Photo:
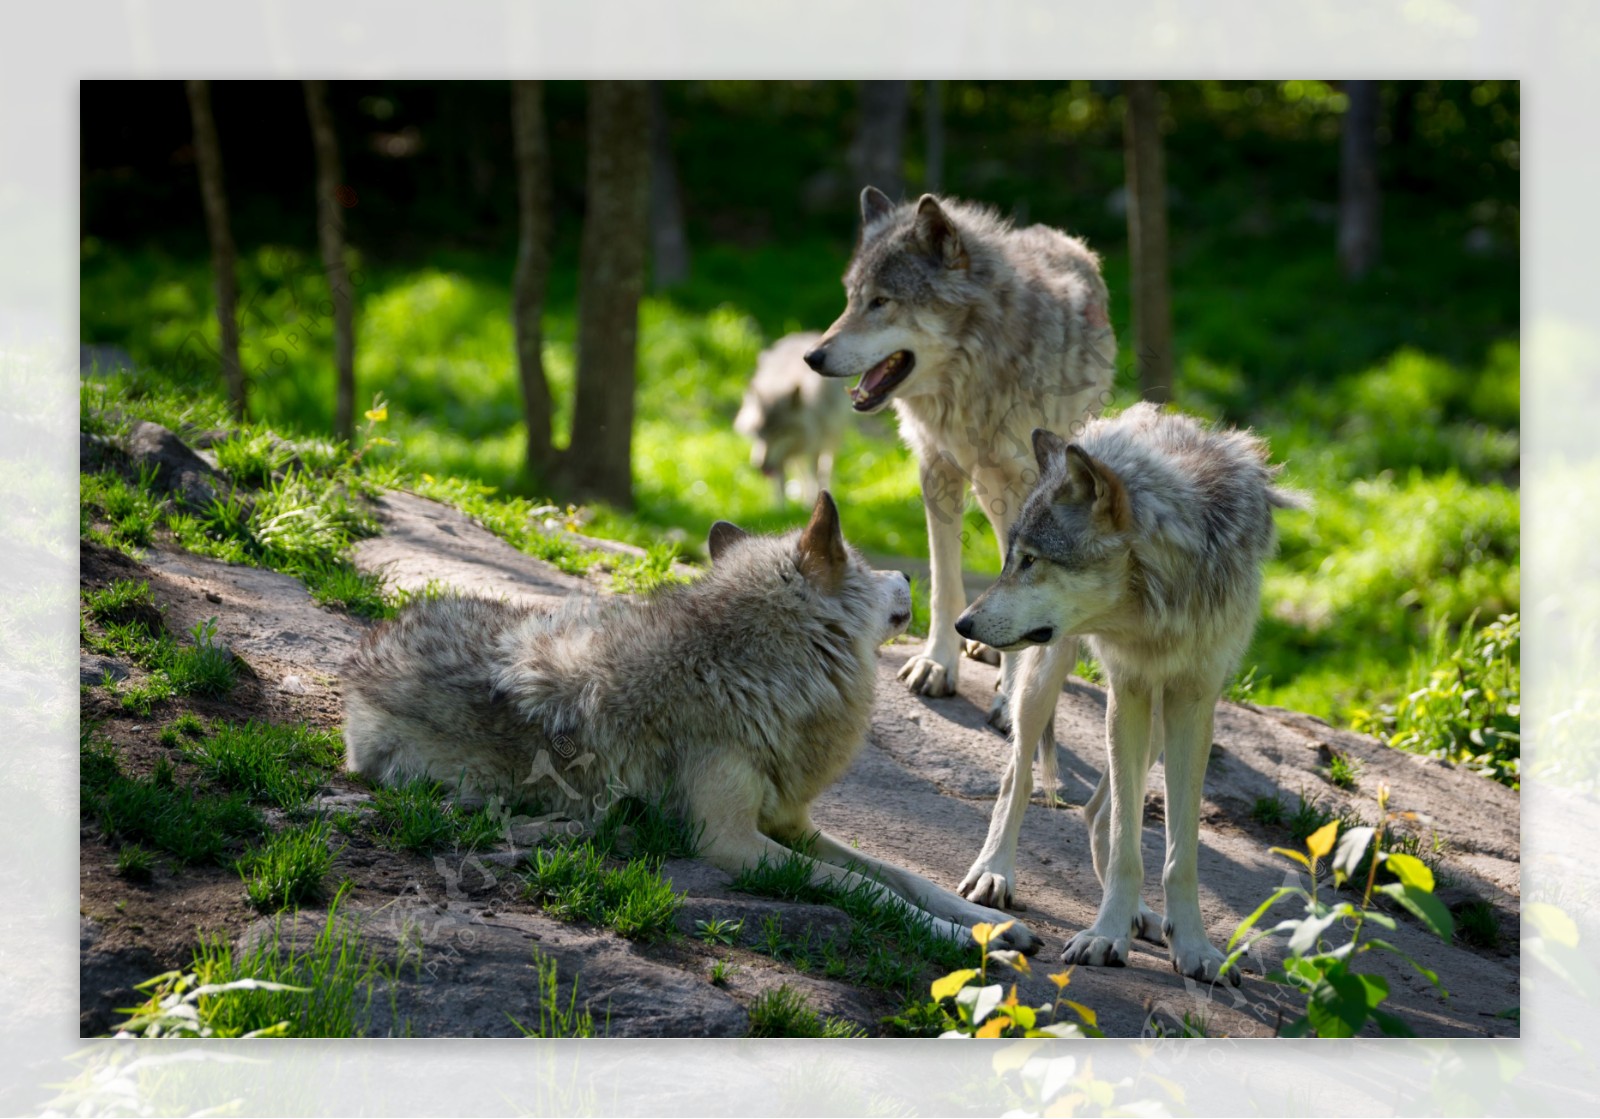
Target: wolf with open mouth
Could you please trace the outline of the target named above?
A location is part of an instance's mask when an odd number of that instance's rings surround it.
[[[931,615],[927,645],[900,673],[915,692],[937,697],[955,692],[961,646],[954,624],[966,603],[961,573],[963,511],[969,486],[994,530],[1003,555],[1008,531],[1037,476],[1030,437],[1036,427],[1071,433],[1098,412],[1110,395],[1116,349],[1098,257],[1081,241],[1046,225],[1017,228],[988,208],[932,195],[899,206],[870,186],[861,195],[862,230],[858,246],[845,274],[846,309],[805,358],[823,376],[858,378],[849,395],[856,412],[871,413],[893,404],[902,435],[918,455],[930,543]],[[1006,655],[990,720],[1006,728],[1015,658]],[[1053,789],[1055,756],[1052,730],[1039,745],[1047,789]]]

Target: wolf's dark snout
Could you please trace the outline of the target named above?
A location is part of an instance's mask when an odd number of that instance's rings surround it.
[[[957,619],[955,624],[955,628],[958,634],[965,639],[972,639],[974,626],[971,619],[968,615],[964,614]]]
[[[827,356],[824,348],[818,347],[806,353],[803,359],[810,368],[819,373],[824,371]]]

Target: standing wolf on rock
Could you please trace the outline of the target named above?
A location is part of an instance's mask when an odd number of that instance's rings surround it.
[[[844,276],[848,306],[805,359],[814,370],[828,377],[860,377],[850,394],[856,412],[873,413],[893,402],[902,435],[918,455],[930,543],[931,615],[927,645],[900,672],[913,691],[936,697],[955,693],[961,644],[953,624],[966,603],[961,568],[963,510],[970,485],[1004,552],[1007,534],[1036,476],[1029,438],[1037,426],[1068,432],[1099,411],[1109,396],[1116,350],[1098,258],[1082,242],[1044,224],[1017,229],[988,208],[931,195],[898,206],[872,186],[861,194],[862,229],[859,245]],[[1015,658],[1005,655],[990,720],[1003,729],[1008,725]],[[1048,789],[1054,786],[1055,750],[1049,729],[1039,745]]]
[[[1094,966],[1124,966],[1134,936],[1168,941],[1174,969],[1195,980],[1216,981],[1225,956],[1207,939],[1197,895],[1199,814],[1216,702],[1246,649],[1258,618],[1262,564],[1275,547],[1274,509],[1304,506],[1301,496],[1276,486],[1265,443],[1248,432],[1207,428],[1194,420],[1140,402],[1113,419],[1093,420],[1072,444],[1044,428],[1032,434],[1040,479],[1018,514],[1000,576],[956,622],[961,635],[1021,655],[1012,750],[985,844],[958,889],[971,900],[999,906],[1011,902],[1018,834],[1030,791],[1032,750],[1074,661],[1063,652],[1068,635],[1085,635],[1106,672],[1108,767],[1085,809],[1093,867],[1105,890],[1094,924],[1069,941],[1062,959]],[[1140,842],[1147,773],[1164,750],[1166,852],[1163,870],[1164,920],[1140,899],[1144,871]]]

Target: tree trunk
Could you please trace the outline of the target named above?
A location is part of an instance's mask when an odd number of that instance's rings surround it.
[[[552,402],[542,363],[542,320],[550,262],[550,160],[544,112],[542,82],[515,80],[512,84],[512,124],[519,223],[518,253],[514,280],[513,317],[526,432],[526,462],[529,473],[544,480],[552,462]]]
[[[931,193],[941,192],[944,166],[945,142],[943,108],[943,81],[932,80],[925,83],[924,120],[925,154],[925,174],[924,191]]]
[[[210,243],[221,344],[220,357],[222,377],[236,417],[242,421],[246,418],[246,388],[240,363],[237,312],[236,250],[231,232],[218,138],[211,107],[209,81],[191,80],[185,83],[194,129],[194,140],[208,239]]]
[[[345,256],[344,193],[338,144],[325,80],[306,80],[304,90],[315,152],[318,242],[331,297],[335,355],[336,385],[334,435],[348,443],[352,440],[355,397],[353,318],[353,298]]]
[[[681,192],[671,145],[670,124],[666,110],[664,81],[650,81],[651,170],[650,175],[650,216],[654,288],[659,290],[685,281],[689,276],[690,257],[685,228]]]
[[[1125,151],[1128,229],[1132,280],[1132,310],[1137,368],[1142,399],[1160,403],[1171,400],[1173,392],[1173,364],[1168,263],[1165,175],[1158,84],[1153,81],[1126,81]]]
[[[895,201],[903,196],[902,152],[909,98],[909,81],[862,81],[860,85],[860,115],[856,138],[849,155],[856,178],[854,194],[867,185],[875,186]]]
[[[644,81],[593,81],[589,83],[588,158],[586,211],[580,247],[578,359],[575,408],[570,445],[562,461],[562,474],[570,492],[577,498],[603,500],[621,507],[631,507],[631,440],[636,372],[638,308],[644,281],[644,257],[649,234],[649,93]]]
[[[1377,170],[1377,133],[1379,110],[1379,90],[1377,81],[1349,81],[1343,84],[1349,103],[1342,121],[1338,256],[1347,279],[1359,279],[1376,264],[1380,246],[1381,198]]]

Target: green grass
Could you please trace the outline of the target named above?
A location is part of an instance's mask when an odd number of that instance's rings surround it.
[[[664,795],[652,801],[631,797],[622,798],[604,818],[596,830],[593,842],[597,849],[629,859],[644,858],[658,860],[695,857],[698,853],[703,826],[697,829],[667,807],[667,797]]]
[[[322,821],[314,821],[306,825],[281,831],[262,844],[247,851],[236,864],[250,901],[258,909],[270,912],[323,898],[334,855],[328,845],[329,825]]]
[[[101,632],[93,633],[86,624],[80,627],[81,640],[90,650],[127,659],[149,671],[145,681],[119,688],[108,680],[107,687],[115,691],[123,708],[140,715],[149,715],[155,704],[177,695],[221,696],[230,692],[236,681],[237,667],[232,652],[217,641],[215,618],[197,623],[190,632],[190,644],[179,644],[162,627],[160,611],[155,605],[147,583],[121,579],[108,588],[83,594],[85,613],[96,621]]]
[[[1350,790],[1356,787],[1361,768],[1361,762],[1337,751],[1331,753],[1329,762],[1325,772],[1328,781],[1335,787],[1346,790]]]
[[[827,1038],[866,1037],[865,1031],[847,1020],[835,1017],[825,1018],[810,1006],[804,994],[784,984],[757,997],[749,1008],[750,1025],[749,1037]]]
[[[252,800],[286,809],[297,808],[326,781],[329,771],[339,763],[340,745],[336,734],[299,725],[278,725],[252,721],[240,724],[216,723],[204,737],[183,747],[184,754],[210,781],[239,792]]]
[[[439,782],[417,779],[404,784],[375,790],[373,800],[373,833],[378,842],[395,849],[425,854],[448,849],[468,851],[487,849],[500,839],[500,821],[487,810],[463,810],[446,800],[446,788]]]
[[[1281,799],[1275,795],[1268,797],[1257,797],[1250,811],[1250,819],[1265,826],[1272,827],[1284,824],[1288,818],[1286,808]]]
[[[116,863],[116,874],[132,882],[147,883],[152,879],[154,871],[154,859],[150,852],[137,844],[123,845],[119,852]]]
[[[404,1034],[406,1029],[391,1005],[387,1025],[372,1009],[375,987],[398,977],[400,962],[387,963],[362,944],[354,925],[340,914],[344,893],[342,889],[328,908],[324,925],[309,943],[297,945],[294,933],[299,916],[275,919],[272,932],[249,950],[239,952],[222,936],[206,942],[196,953],[193,969],[203,982],[221,984],[251,979],[294,987],[299,990],[226,992],[201,1001],[200,1014],[222,1036],[234,1036],[287,1022],[286,1034],[297,1037],[352,1037],[383,1033]]]
[[[512,1023],[525,1037],[542,1038],[587,1038],[596,1036],[592,1011],[578,1006],[578,984],[575,976],[564,1001],[561,996],[556,962],[535,948],[533,964],[537,977],[536,985],[539,1017],[537,1025],[532,1027],[525,1026],[514,1017],[507,1015]]]
[[[1455,933],[1458,939],[1470,946],[1492,950],[1500,947],[1502,936],[1495,908],[1487,902],[1480,900],[1473,900],[1464,903],[1454,909]]]
[[[225,865],[229,849],[239,841],[261,835],[266,829],[260,814],[239,794],[220,795],[180,786],[158,774],[147,777],[130,777],[119,771],[108,773],[103,755],[91,755],[81,760],[84,814],[96,822],[108,842],[142,846],[171,856],[180,864]]]
[[[555,916],[585,921],[610,928],[631,939],[661,939],[673,935],[676,916],[683,899],[658,872],[659,862],[647,857],[613,866],[604,850],[592,842],[579,842],[532,852],[525,873],[527,895]]]

